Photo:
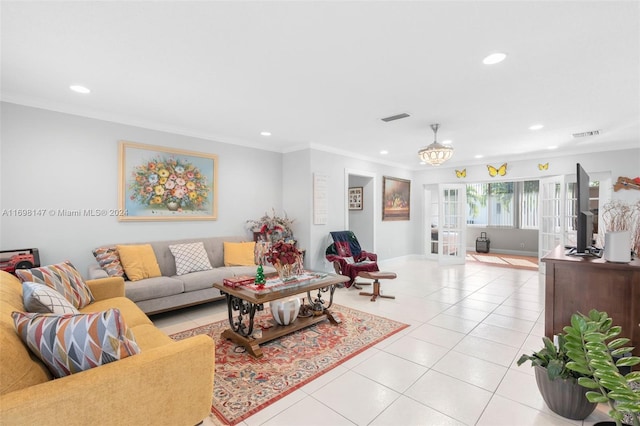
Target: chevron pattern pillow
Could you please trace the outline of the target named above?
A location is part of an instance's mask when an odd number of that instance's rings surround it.
[[[109,246],[107,247],[98,247],[92,251],[93,254],[100,267],[110,276],[124,277],[124,271],[116,246]]]
[[[23,293],[23,303],[26,310],[33,313],[48,313],[63,314],[67,313],[76,314],[80,312],[58,292],[43,284],[39,284],[27,281],[22,283]]]
[[[188,273],[213,269],[211,265],[203,243],[201,242],[195,243],[170,245],[169,248],[175,259],[177,275],[183,275]]]
[[[39,357],[56,378],[63,377],[131,356],[140,352],[139,348],[132,333],[127,327],[118,309],[110,309],[106,311],[84,314],[41,314],[35,313],[13,312],[12,316],[18,335],[34,354]]]
[[[94,297],[80,274],[70,262],[66,261],[58,264],[29,269],[19,269],[14,272],[23,282],[28,281],[47,285],[61,294],[79,310],[94,301]]]

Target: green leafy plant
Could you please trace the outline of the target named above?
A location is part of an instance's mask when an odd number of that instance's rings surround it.
[[[640,357],[623,357],[614,362],[613,356],[620,356],[633,351],[633,347],[625,346],[631,341],[626,338],[618,338],[622,330],[620,326],[613,326],[613,322],[606,312],[601,312],[594,309],[587,315],[579,313],[571,315],[571,325],[563,328],[566,338],[565,348],[571,361],[566,364],[566,368],[584,375],[578,379],[578,384],[590,390],[585,394],[590,402],[607,403],[610,408],[609,414],[615,421],[617,425],[621,425],[626,413],[635,426],[640,426],[640,389],[634,389],[630,383],[640,382],[640,372],[631,372],[623,376],[619,371],[618,367],[640,365]]]
[[[542,349],[530,355],[522,354],[517,363],[518,367],[529,360],[533,366],[539,366],[546,369],[549,379],[553,380],[557,378],[566,379],[573,378],[577,379],[584,375],[576,371],[568,369],[566,365],[570,360],[566,353],[565,344],[566,340],[564,335],[560,334],[558,337],[558,347],[547,337],[542,337],[543,345]]]

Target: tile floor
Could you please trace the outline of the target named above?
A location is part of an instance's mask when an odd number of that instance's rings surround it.
[[[407,323],[410,327],[360,354],[244,421],[242,426],[371,425],[589,425],[608,418],[605,407],[600,407],[585,421],[574,421],[557,416],[546,407],[538,391],[532,369],[528,363],[518,368],[516,361],[522,353],[530,353],[540,348],[544,329],[544,276],[537,272],[471,263],[455,266],[440,266],[434,261],[415,259],[382,263],[380,269],[395,271],[399,277],[393,281],[383,281],[381,286],[383,293],[396,295],[396,300],[382,299],[372,302],[353,288],[336,290],[334,302]],[[153,322],[169,334],[226,318],[226,307],[221,301],[152,317]],[[204,425],[217,424],[214,419],[207,419]]]

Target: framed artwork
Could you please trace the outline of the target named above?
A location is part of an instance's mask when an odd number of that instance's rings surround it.
[[[120,221],[162,221],[185,220],[217,220],[217,183],[218,159],[216,155],[120,141],[119,146],[119,211],[123,213],[118,216]]]
[[[383,179],[383,198],[382,220],[385,221],[410,220],[410,180],[396,178],[384,176]]]
[[[349,200],[349,210],[363,210],[363,187],[351,187],[348,194]]]

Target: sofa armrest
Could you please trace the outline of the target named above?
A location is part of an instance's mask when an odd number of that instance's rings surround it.
[[[169,344],[77,374],[43,383],[0,396],[0,425],[21,425],[46,423],[70,425],[121,425],[125,424],[186,425],[196,425],[210,415],[213,390],[214,364],[214,341],[208,336],[201,335]]]
[[[117,297],[125,297],[124,281],[122,277],[111,277],[92,280],[87,280],[86,283],[94,297],[96,301]]]
[[[109,277],[108,273],[98,265],[96,264],[92,264],[94,265],[90,265],[88,269],[88,273],[89,279],[94,279],[105,278]]]

